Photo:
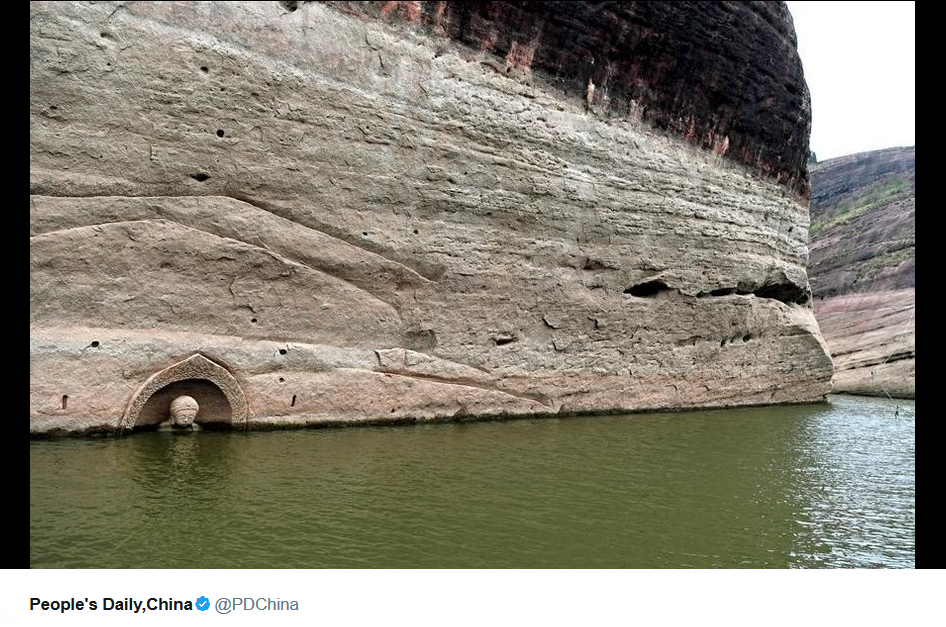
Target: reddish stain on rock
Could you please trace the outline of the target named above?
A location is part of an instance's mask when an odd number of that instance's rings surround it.
[[[382,18],[389,18],[392,14],[405,21],[411,24],[416,24],[420,23],[422,11],[421,2],[415,1],[387,1],[382,4],[379,13]]]

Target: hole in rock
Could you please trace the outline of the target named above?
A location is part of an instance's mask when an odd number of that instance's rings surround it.
[[[195,174],[191,174],[190,177],[195,180],[199,182],[203,182],[209,179],[210,177],[211,176],[205,173],[197,173]]]
[[[662,280],[651,280],[633,286],[625,290],[624,293],[637,297],[651,297],[655,296],[659,293],[670,289]]]
[[[759,298],[767,298],[777,300],[787,305],[796,304],[806,304],[809,299],[808,292],[806,288],[790,282],[783,282],[779,283],[768,283],[752,292]]]

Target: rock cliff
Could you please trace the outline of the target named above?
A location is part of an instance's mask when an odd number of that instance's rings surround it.
[[[915,147],[879,150],[832,159],[812,166],[811,222],[811,280],[817,316],[836,363],[835,391],[915,398]]]
[[[31,433],[110,431],[149,427],[167,418],[170,400],[185,394],[198,400],[203,425],[250,427],[377,423],[814,401],[827,392],[832,367],[812,314],[806,269],[808,100],[789,15],[782,3],[90,3],[30,4],[30,417]]]

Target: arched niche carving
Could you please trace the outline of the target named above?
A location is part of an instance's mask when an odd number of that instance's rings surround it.
[[[123,414],[120,425],[120,430],[127,431],[134,429],[142,410],[153,395],[168,386],[177,382],[189,380],[209,381],[222,392],[230,406],[230,425],[237,429],[245,428],[248,414],[248,406],[244,392],[235,378],[227,369],[202,355],[196,354],[155,373],[144,382],[130,399]]]

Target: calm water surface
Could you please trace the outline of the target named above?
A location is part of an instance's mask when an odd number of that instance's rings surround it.
[[[836,396],[830,404],[691,413],[533,420],[406,427],[248,433],[142,434],[124,438],[30,441],[30,565],[38,567],[915,567],[915,404]]]

